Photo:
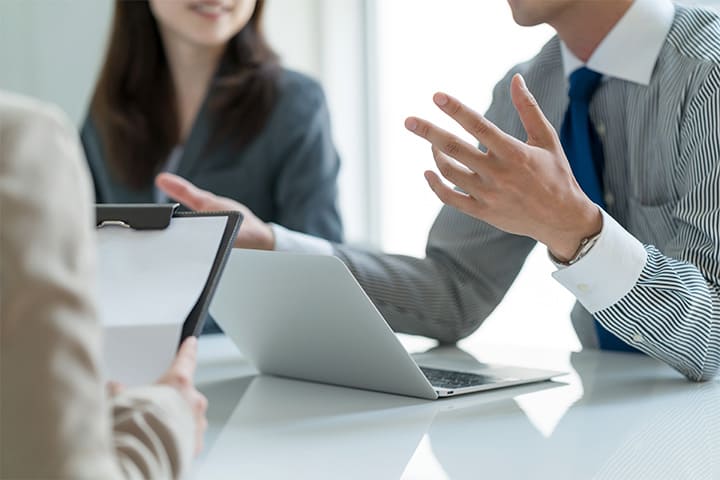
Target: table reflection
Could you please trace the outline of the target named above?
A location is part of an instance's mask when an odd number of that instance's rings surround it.
[[[553,381],[432,401],[286,379],[254,375],[252,370],[239,356],[231,361],[217,356],[202,374],[201,390],[210,398],[209,428],[205,452],[196,465],[195,478],[210,479],[237,478],[393,479],[560,478],[665,478],[720,479],[720,383],[692,384],[658,361],[639,355],[590,351],[576,353],[519,351],[488,348],[476,356],[455,347],[442,347],[415,354],[417,360],[430,366],[474,371],[487,362],[511,363],[570,372]]]
[[[654,360],[630,354],[611,354],[590,351],[571,355],[568,366],[574,373],[564,378],[568,385],[515,397],[514,402],[472,405],[438,413],[428,433],[428,450],[447,477],[454,479],[475,479],[488,473],[491,478],[628,478],[719,479],[720,472],[720,387],[718,383],[692,384]],[[423,470],[426,457],[416,455],[408,467],[405,478],[419,478],[417,473]],[[562,412],[549,432],[537,426],[544,425],[542,415],[557,416],[558,411]]]

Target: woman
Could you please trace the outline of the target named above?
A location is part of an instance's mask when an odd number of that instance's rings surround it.
[[[23,97],[0,92],[0,274],[0,479],[141,479],[183,478],[189,469],[193,454],[199,452],[206,425],[206,400],[193,386],[197,342],[193,338],[184,342],[172,366],[156,385],[116,390],[109,399],[100,372],[101,330],[91,292],[94,292],[96,251],[90,179],[74,126],[55,109]]]
[[[300,74],[282,69],[264,38],[261,27],[264,0],[155,0],[131,2],[116,0],[113,30],[105,63],[92,100],[89,116],[81,134],[94,179],[98,202],[163,202],[169,199],[152,185],[157,173],[169,171],[191,180],[196,185],[247,205],[262,220],[338,242],[342,240],[342,228],[336,204],[339,159],[331,139],[328,114],[323,93],[317,83]]]

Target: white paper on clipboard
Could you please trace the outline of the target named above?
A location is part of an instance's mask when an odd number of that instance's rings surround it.
[[[103,358],[105,378],[129,385],[153,383],[166,371],[175,356],[184,321],[197,301],[206,283],[218,251],[227,220],[224,216],[173,218],[168,228],[156,230],[134,230],[123,226],[107,225],[97,230],[99,247],[98,270],[98,302],[99,316],[104,332]]]

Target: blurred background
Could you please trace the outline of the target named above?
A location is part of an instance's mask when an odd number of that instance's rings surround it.
[[[549,27],[522,28],[514,24],[506,0],[267,0],[265,26],[271,44],[281,56],[285,65],[313,76],[323,84],[330,105],[335,141],[343,160],[340,182],[341,206],[348,242],[398,253],[423,256],[427,233],[441,205],[426,185],[421,172],[433,166],[429,147],[405,131],[402,120],[409,115],[420,115],[461,134],[459,130],[432,106],[431,95],[439,89],[454,95],[477,110],[484,111],[490,103],[493,86],[513,64],[530,59],[553,34]],[[79,125],[84,117],[104,49],[112,12],[112,0],[0,0],[0,87],[55,102]],[[481,342],[568,349],[580,349],[568,319],[573,298],[549,276],[553,269],[543,247],[535,249],[503,303],[480,330],[463,342]],[[718,7],[720,0],[682,2]]]

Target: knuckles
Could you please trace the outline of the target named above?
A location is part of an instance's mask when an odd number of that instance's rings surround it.
[[[488,122],[480,118],[476,118],[472,123],[470,127],[470,130],[474,136],[479,137],[485,137],[489,133],[490,129]]]
[[[460,152],[460,148],[459,144],[455,141],[450,141],[445,144],[445,145],[443,149],[444,152],[453,157],[457,156]]]
[[[451,116],[455,116],[460,113],[463,109],[463,105],[458,101],[454,99],[450,98],[448,105],[446,106],[446,110]]]
[[[538,105],[537,101],[533,95],[528,92],[521,101],[521,105],[523,105],[527,108],[530,109],[534,109],[539,108],[539,103]]]
[[[192,379],[186,374],[177,372],[172,374],[170,381],[175,384],[178,388],[183,389],[188,388],[193,386]]]
[[[208,401],[206,397],[202,394],[198,392],[195,404],[195,407],[198,413],[202,413],[206,412],[208,405]]]
[[[453,173],[454,172],[452,166],[447,162],[442,162],[438,164],[438,168],[443,177],[447,178],[449,181],[454,176]]]
[[[423,122],[420,122],[416,130],[417,134],[424,138],[428,138],[429,132],[429,125]]]

